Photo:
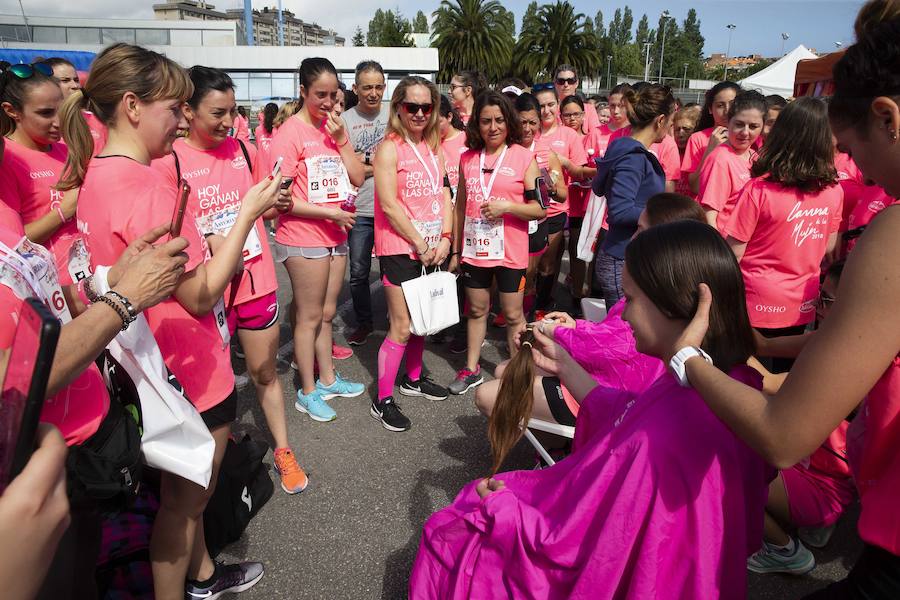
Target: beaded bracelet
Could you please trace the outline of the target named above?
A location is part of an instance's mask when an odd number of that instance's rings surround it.
[[[138,314],[128,298],[114,290],[110,290],[107,294],[118,300],[125,309],[129,317],[129,322],[136,320]]]
[[[111,307],[119,316],[122,320],[122,326],[120,331],[125,331],[131,322],[127,313],[118,303],[107,295],[97,297],[97,302],[101,302]]]

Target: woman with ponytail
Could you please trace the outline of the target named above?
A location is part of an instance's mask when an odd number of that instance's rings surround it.
[[[189,241],[185,271],[170,298],[144,312],[168,368],[173,373],[209,428],[215,442],[211,483],[207,489],[167,472],[162,474],[160,507],[151,537],[150,550],[156,599],[181,599],[188,593],[200,598],[249,588],[263,576],[262,564],[252,562],[226,566],[212,563],[205,545],[202,514],[214,487],[238,405],[228,343],[230,337],[225,321],[223,293],[233,277],[247,236],[259,217],[277,202],[279,182],[268,177],[245,193],[233,227],[212,258],[191,214],[185,214],[181,235]],[[60,189],[81,188],[77,212],[78,229],[84,233],[91,267],[113,264],[149,224],[168,224],[175,212],[179,189],[149,165],[170,153],[179,130],[187,127],[182,105],[194,92],[189,75],[169,58],[137,46],[115,43],[97,56],[84,91],[75,91],[62,106],[61,123],[70,149]],[[108,141],[100,155],[92,158],[93,140],[82,110],[92,111],[109,129]]]
[[[432,515],[426,523],[408,589],[412,599],[478,599],[510,596],[548,600],[580,597],[613,598],[744,598],[746,594],[746,559],[758,547],[771,468],[718,419],[678,375],[664,372],[640,395],[599,386],[571,356],[542,332],[540,324],[522,337],[522,348],[503,383],[523,407],[491,422],[495,474],[507,451],[521,435],[521,420],[527,416],[529,379],[538,369],[557,376],[581,403],[572,455],[546,469],[502,473],[468,484],[451,506]],[[703,222],[681,221],[652,227],[637,235],[626,251],[625,287],[628,301],[622,317],[632,329],[637,351],[660,359],[698,307],[697,285],[705,281],[721,301],[710,316],[710,331],[694,351],[713,363],[723,378],[759,387],[762,378],[744,364],[753,349],[753,336],[745,309],[741,274],[732,252],[718,233]]]
[[[270,153],[271,145],[275,130],[274,125],[274,120],[278,113],[278,106],[274,103],[269,102],[261,113],[262,116],[254,132],[260,170],[270,171],[273,163]]]

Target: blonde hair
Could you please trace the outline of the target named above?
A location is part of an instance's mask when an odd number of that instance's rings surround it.
[[[390,103],[390,115],[386,133],[386,137],[392,133],[400,139],[405,139],[409,137],[408,131],[399,116],[400,104],[404,101],[407,89],[416,86],[422,86],[428,89],[431,97],[432,111],[423,133],[423,139],[433,152],[437,153],[440,143],[440,130],[439,126],[440,112],[440,95],[435,85],[426,79],[416,76],[408,76],[400,80],[392,95]]]
[[[170,99],[186,100],[193,94],[193,85],[185,69],[163,55],[138,46],[120,43],[108,47],[98,55],[92,66],[89,78],[85,87],[72,93],[64,102],[60,111],[60,121],[63,135],[68,145],[68,157],[58,187],[61,191],[81,186],[94,148],[93,139],[82,111],[91,111],[107,127],[114,129],[117,108],[124,95],[129,92],[134,93],[142,103]]]
[[[300,106],[300,102],[295,100],[285,103],[278,111],[272,123],[273,129],[279,127],[299,110]]]
[[[521,333],[521,349],[510,361],[503,373],[499,390],[495,404],[488,421],[488,437],[491,445],[493,462],[491,476],[496,474],[511,449],[523,435],[523,424],[530,419],[534,403],[533,386],[535,372],[532,351],[534,340],[533,330],[529,327]]]

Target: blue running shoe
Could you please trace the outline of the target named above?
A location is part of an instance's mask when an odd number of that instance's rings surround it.
[[[802,575],[814,569],[816,564],[814,555],[796,538],[793,552],[789,553],[779,549],[764,541],[761,549],[747,559],[747,568],[751,571],[762,574],[769,573],[783,573],[797,575]]]
[[[316,383],[316,389],[321,395],[324,400],[327,400],[338,397],[351,398],[359,396],[366,390],[363,384],[352,382],[345,380],[335,371],[335,381],[330,385],[326,386],[318,379]]]
[[[302,389],[297,391],[297,400],[294,407],[300,412],[308,414],[311,419],[320,422],[330,422],[336,418],[336,413],[327,403],[318,388],[309,394],[303,394]]]

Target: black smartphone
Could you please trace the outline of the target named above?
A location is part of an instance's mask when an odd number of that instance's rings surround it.
[[[179,196],[175,208],[170,226],[170,236],[173,238],[180,236],[183,222],[183,218],[186,210],[186,204],[192,188],[183,177],[179,182]]]
[[[282,180],[280,184],[280,189],[285,190],[289,189],[293,182],[294,178],[292,177],[283,177]]]
[[[43,303],[33,297],[24,301],[19,314],[19,319],[8,356],[7,367],[0,392],[0,493],[19,474],[28,461],[34,449],[36,432],[46,393],[47,384],[60,332],[60,322]]]
[[[546,208],[550,200],[550,191],[546,179],[542,176],[540,176],[535,179],[535,189],[537,193],[538,202],[539,202],[542,208]]]

